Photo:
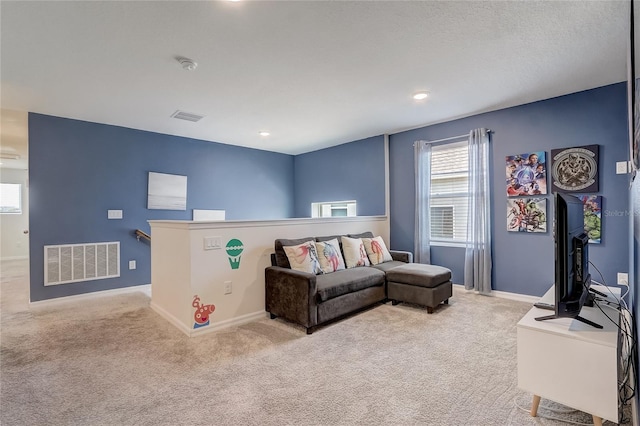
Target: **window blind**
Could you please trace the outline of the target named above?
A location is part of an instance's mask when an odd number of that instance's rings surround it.
[[[468,190],[468,146],[467,141],[432,146],[431,160],[430,227],[432,241],[466,242],[468,202],[467,200]]]

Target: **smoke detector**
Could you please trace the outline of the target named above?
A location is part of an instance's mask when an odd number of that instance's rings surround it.
[[[197,65],[197,63],[191,59],[183,57],[177,57],[176,59],[181,65],[185,70],[192,71],[196,69]]]

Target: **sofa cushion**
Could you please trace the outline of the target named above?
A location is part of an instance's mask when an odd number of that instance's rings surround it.
[[[375,268],[366,267],[341,270],[330,274],[316,276],[317,296],[318,303],[346,294],[351,293],[367,288],[384,284],[385,280],[385,273]]]
[[[386,277],[388,282],[394,282],[425,287],[434,287],[451,280],[451,270],[440,266],[414,263],[401,265],[386,272]]]
[[[326,236],[316,237],[316,241],[319,242],[328,241],[336,238],[341,245],[341,236],[339,235],[334,235],[332,236]]]
[[[292,246],[282,246],[285,252],[292,269],[295,270],[315,274],[319,274],[323,273],[316,251],[315,241],[311,240],[298,245]]]
[[[369,266],[370,262],[366,253],[363,242],[359,237],[355,239],[347,237],[342,237],[342,246],[347,269],[362,266]]]
[[[386,272],[394,268],[400,266],[408,264],[406,263],[401,261],[393,260],[391,261],[382,263],[375,265],[373,265],[373,267],[384,272]]]
[[[310,240],[314,240],[314,237],[305,237],[307,238],[293,239],[275,239],[275,254],[276,262],[275,266],[283,267],[291,269],[291,265],[283,248],[285,246],[293,246],[301,244]]]
[[[376,265],[381,263],[388,262],[393,260],[391,255],[388,250],[384,241],[381,236],[378,236],[374,238],[362,238],[363,243],[369,259],[371,264],[372,265]]]
[[[351,238],[373,238],[374,236],[372,232],[369,231],[358,234],[348,234],[347,236]]]
[[[339,244],[337,238],[326,241],[315,242],[317,254],[322,270],[325,274],[345,269],[345,265]]]

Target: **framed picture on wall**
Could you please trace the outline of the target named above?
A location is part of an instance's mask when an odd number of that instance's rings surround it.
[[[602,226],[602,196],[594,195],[579,195],[578,198],[583,202],[584,212],[584,219],[585,231],[589,237],[589,244],[601,244]]]
[[[512,232],[542,233],[547,231],[547,202],[546,198],[520,198],[516,199],[507,199],[507,231]]]
[[[556,192],[597,192],[599,189],[598,166],[599,156],[599,145],[585,146],[551,150],[551,167],[552,191]]]
[[[148,172],[148,192],[147,209],[186,210],[187,192],[187,176],[175,175],[162,173]]]
[[[513,197],[527,195],[542,195],[547,194],[546,161],[546,153],[543,151],[537,151],[528,153],[506,156],[506,189],[508,197]]]

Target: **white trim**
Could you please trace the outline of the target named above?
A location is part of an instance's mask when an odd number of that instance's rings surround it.
[[[530,303],[535,303],[540,300],[541,296],[526,295],[508,292],[502,291],[493,290],[488,296],[492,297],[490,296],[506,299],[523,302]],[[464,285],[460,284],[453,284],[460,287],[465,291],[470,292],[479,293],[473,290],[468,290],[464,289]]]
[[[133,293],[140,292],[145,293],[145,295],[150,296],[151,292],[151,284],[146,284],[142,285],[139,285],[107,290],[97,291],[75,295],[61,297],[37,301],[29,301],[29,307],[34,308],[53,306],[69,302],[75,302],[87,299]]]
[[[158,228],[189,229],[244,228],[270,226],[268,227],[281,226],[289,226],[299,224],[325,224],[329,222],[341,223],[358,222],[387,221],[387,216],[380,216],[333,217],[317,218],[300,218],[259,221],[247,220],[198,222],[182,220],[149,220],[148,223]]]
[[[155,302],[151,301],[149,307],[185,334],[190,337],[191,330],[188,328],[179,320],[174,316],[158,305]]]
[[[430,244],[431,246],[450,247],[466,248],[466,242],[446,241],[440,241],[431,239]]]
[[[19,260],[25,260],[29,259],[29,256],[27,255],[23,256],[12,256],[4,257],[0,258],[0,261],[4,261]]]
[[[155,303],[151,301],[150,306],[152,310],[153,310],[189,337],[194,337],[234,326],[238,326],[244,324],[256,321],[267,317],[267,311],[260,311],[239,316],[224,321],[211,323],[210,325],[196,329],[187,328],[180,320]]]
[[[190,337],[194,337],[234,326],[237,326],[252,322],[263,319],[267,317],[267,311],[259,311],[257,312],[251,313],[232,318],[224,321],[212,323],[208,326],[199,328],[194,330],[191,330]]]

